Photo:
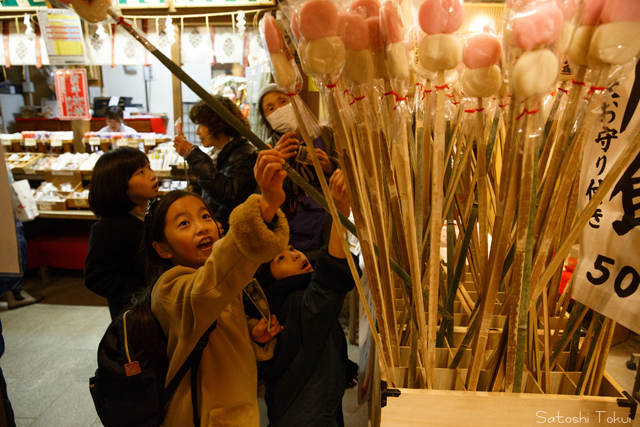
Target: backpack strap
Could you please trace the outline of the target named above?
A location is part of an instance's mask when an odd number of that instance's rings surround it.
[[[191,392],[193,412],[193,421],[195,427],[199,427],[200,421],[198,414],[197,397],[197,374],[198,368],[202,355],[204,349],[208,343],[211,332],[217,328],[217,319],[200,338],[196,346],[171,381],[166,389],[170,396],[172,395],[181,381],[184,377],[187,371],[191,368]]]

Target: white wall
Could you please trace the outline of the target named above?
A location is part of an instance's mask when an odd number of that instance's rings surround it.
[[[102,65],[103,91],[102,96],[113,96],[132,97],[132,103],[137,104],[141,104],[153,114],[162,114],[168,116],[169,120],[167,126],[167,134],[173,136],[174,132],[173,127],[173,102],[171,73],[167,68],[160,64],[155,64],[150,66],[152,78],[148,83],[149,103],[148,109],[145,94],[145,82],[144,78],[143,65],[133,66],[136,70],[136,74],[128,74],[124,72],[124,67],[119,65],[114,68]]]
[[[209,92],[209,86],[212,79],[212,74],[211,65],[207,63],[187,63],[182,66],[182,68],[191,78],[208,92]],[[183,102],[196,102],[201,99],[182,82],[182,96]]]

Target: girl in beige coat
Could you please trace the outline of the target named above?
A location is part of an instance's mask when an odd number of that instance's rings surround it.
[[[282,168],[284,161],[280,153],[274,150],[267,150],[260,153],[254,169],[255,178],[261,189],[261,195],[252,195],[232,212],[228,234],[223,238],[210,210],[200,197],[184,192],[170,192],[151,211],[147,223],[145,242],[152,266],[160,274],[151,293],[151,310],[167,337],[167,352],[169,367],[166,384],[171,380],[209,326],[217,319],[217,327],[212,333],[203,353],[198,372],[198,409],[200,426],[259,426],[256,357],[264,358],[269,349],[261,346],[282,330],[275,320],[270,333],[264,320],[250,330],[248,326],[242,302],[242,289],[249,283],[260,264],[272,259],[287,246],[289,235],[288,226],[279,208],[285,196],[281,186],[286,173]],[[193,415],[190,386],[190,375],[186,374],[167,405],[163,427],[192,425]]]

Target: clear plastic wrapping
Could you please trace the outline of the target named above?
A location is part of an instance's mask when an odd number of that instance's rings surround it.
[[[276,84],[288,97],[294,108],[299,113],[296,117],[299,127],[303,127],[313,139],[317,137],[321,134],[321,129],[315,117],[299,96],[298,91],[302,85],[302,78],[294,60],[293,56],[286,45],[281,31],[271,13],[267,13],[262,19],[260,23],[260,33],[263,41],[263,45],[267,47],[273,77]]]
[[[500,40],[493,34],[486,32],[482,32],[467,38],[463,54],[463,62],[466,68],[462,75],[461,80],[462,87],[466,95],[470,97],[483,98],[490,97],[498,92],[502,84],[502,73],[499,65],[502,54],[502,49]]]
[[[462,24],[464,16],[464,6],[462,0],[423,0],[418,11],[418,20],[420,27],[425,34],[419,42],[419,56],[422,67],[434,72],[455,69],[462,59],[462,44],[459,36],[454,34]]]

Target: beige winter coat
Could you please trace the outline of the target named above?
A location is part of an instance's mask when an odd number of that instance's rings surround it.
[[[152,310],[168,339],[168,354],[170,361],[167,384],[184,362],[205,330],[217,319],[218,323],[203,353],[198,375],[198,411],[202,427],[211,426],[259,426],[259,411],[257,401],[257,374],[255,350],[262,349],[252,343],[242,302],[242,289],[248,284],[259,265],[272,259],[288,245],[289,232],[286,220],[279,210],[276,227],[271,231],[262,219],[258,202],[259,195],[253,195],[231,212],[229,234],[215,243],[211,255],[200,269],[177,266],[162,274],[152,292]],[[193,425],[190,386],[190,372],[187,372],[168,404],[163,426],[168,427]]]

